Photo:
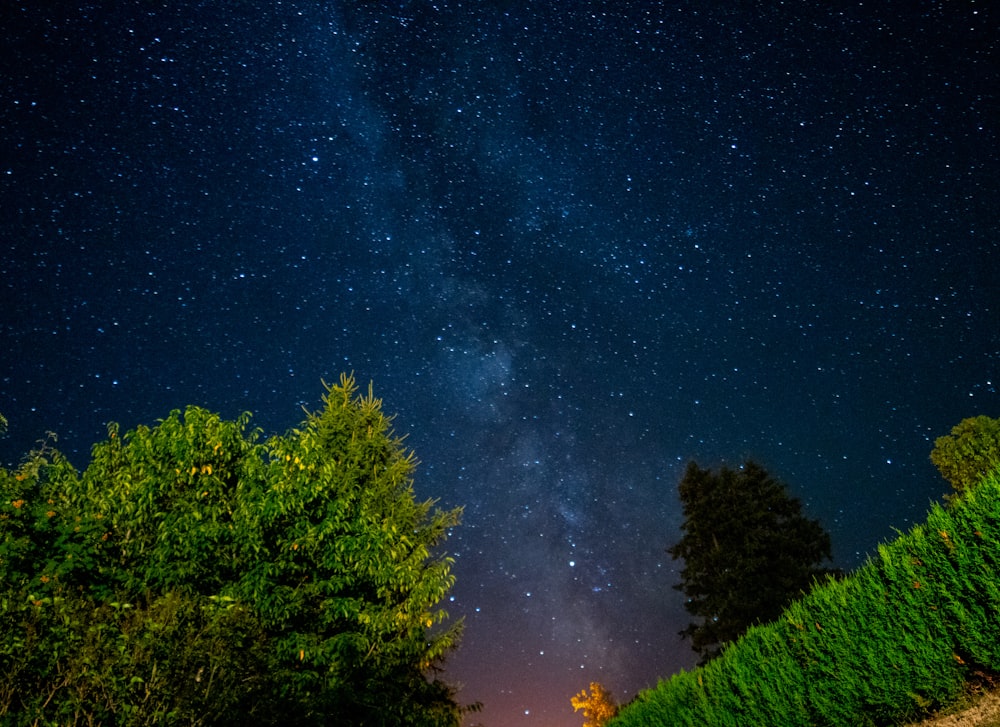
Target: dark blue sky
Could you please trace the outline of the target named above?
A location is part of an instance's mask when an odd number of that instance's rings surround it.
[[[696,659],[675,634],[688,622],[667,547],[679,538],[678,478],[689,458],[707,466],[754,457],[785,481],[832,533],[837,564],[850,569],[948,489],[927,459],[934,440],[967,415],[1000,415],[1000,194],[998,18],[989,2],[790,3],[412,2],[88,3],[60,12],[36,3],[6,3],[1,11],[0,165],[0,409],[11,422],[0,457],[9,466],[49,429],[79,468],[111,419],[130,429],[192,403],[232,416],[249,409],[267,433],[292,427],[342,370],[371,381],[420,459],[417,493],[467,510],[449,545],[457,560],[452,615],[467,618],[467,634],[447,673],[487,709],[474,719],[492,727],[577,725],[568,698],[595,679],[624,699]]]

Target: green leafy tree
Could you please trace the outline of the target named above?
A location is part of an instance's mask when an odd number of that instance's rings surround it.
[[[957,496],[976,486],[988,474],[1000,467],[1000,420],[981,415],[963,420],[951,430],[950,434],[936,439],[930,458],[941,474],[954,488]]]
[[[451,560],[437,551],[461,513],[416,500],[412,487],[415,459],[395,435],[370,387],[363,397],[351,376],[327,389],[322,410],[308,414],[300,428],[262,442],[247,413],[231,422],[196,406],[121,436],[115,423],[108,426],[108,439],[93,447],[91,463],[81,475],[47,442],[29,455],[17,471],[0,470],[0,631],[0,722],[6,725],[85,723],[112,725],[321,725],[458,725],[461,711],[451,688],[437,677],[445,654],[456,645],[461,624],[450,625],[439,604],[452,586]]]
[[[684,560],[680,583],[674,587],[686,594],[686,610],[697,619],[681,632],[705,663],[757,622],[767,622],[777,617],[785,606],[809,588],[817,577],[830,572],[819,565],[831,557],[831,538],[818,521],[804,517],[800,500],[789,495],[784,485],[772,478],[762,467],[750,460],[735,471],[723,466],[717,473],[690,462],[678,487],[684,514],[681,540],[667,550],[673,558]]]

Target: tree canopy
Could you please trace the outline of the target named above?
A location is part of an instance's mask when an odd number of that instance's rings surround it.
[[[952,429],[950,434],[937,438],[930,458],[941,474],[953,487],[956,494],[960,494],[975,486],[988,474],[1000,467],[1000,420],[982,415],[964,419]]]
[[[174,412],[152,427],[141,426],[123,435],[116,424],[108,425],[108,438],[93,447],[90,465],[81,474],[47,442],[30,454],[16,471],[0,470],[0,627],[6,636],[0,650],[0,721],[11,725],[80,722],[110,725],[358,724],[371,725],[458,725],[460,710],[449,687],[435,677],[444,656],[457,642],[461,624],[449,625],[439,604],[452,586],[451,559],[436,552],[461,511],[437,509],[432,501],[417,502],[412,487],[415,457],[404,448],[371,390],[359,396],[354,377],[342,376],[339,384],[327,387],[322,409],[308,414],[300,428],[262,442],[247,413],[230,422],[197,406]]]
[[[775,619],[790,602],[810,588],[816,577],[832,572],[819,566],[831,557],[831,538],[818,521],[803,516],[801,501],[789,495],[786,488],[752,460],[735,470],[722,466],[717,473],[691,462],[678,486],[684,514],[681,539],[667,550],[673,558],[684,560],[680,583],[674,587],[686,594],[686,610],[697,619],[681,632],[705,662],[717,655],[726,644],[739,638],[751,625]]]

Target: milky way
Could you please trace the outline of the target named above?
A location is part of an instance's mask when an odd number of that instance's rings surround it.
[[[371,381],[419,459],[417,494],[466,511],[448,543],[458,577],[448,611],[467,620],[463,646],[448,662],[447,677],[464,685],[460,697],[486,706],[469,720],[489,725],[577,725],[568,699],[596,679],[624,700],[696,659],[677,633],[687,622],[668,548],[679,536],[678,479],[689,458],[708,466],[754,457],[781,478],[832,533],[837,565],[850,569],[948,489],[927,459],[934,440],[967,415],[1000,415],[998,59],[996,10],[977,2],[799,3],[732,10],[718,3],[412,2],[394,3],[143,3],[58,10],[11,2],[0,12],[3,68],[0,252],[0,409],[11,423],[0,454],[9,465],[50,429],[79,468],[111,419],[131,428],[193,403],[233,416],[248,409],[267,433],[293,427],[342,370]]]

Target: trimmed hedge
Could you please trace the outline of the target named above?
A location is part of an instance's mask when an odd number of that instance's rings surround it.
[[[841,580],[828,580],[791,605],[774,623],[754,627],[716,659],[697,670],[681,672],[642,693],[610,723],[613,727],[694,726],[755,727],[759,725],[894,725],[924,716],[930,710],[955,701],[972,669],[1000,670],[1000,471],[945,508],[934,505],[925,523],[885,545],[853,575]]]

